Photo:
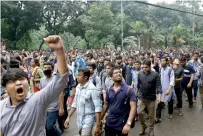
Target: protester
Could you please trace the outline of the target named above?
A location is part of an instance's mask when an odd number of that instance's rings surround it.
[[[2,86],[5,87],[8,93],[9,97],[1,101],[0,102],[0,106],[1,112],[0,116],[1,120],[1,135],[10,136],[10,135],[17,136],[28,136],[45,135],[45,124],[46,112],[48,105],[54,101],[58,97],[65,87],[67,81],[68,71],[66,63],[65,55],[61,38],[58,36],[49,36],[46,38],[44,38],[45,42],[48,43],[49,48],[55,50],[57,59],[58,73],[55,74],[53,80],[44,88],[36,94],[31,94],[29,91],[29,87],[28,76],[25,72],[18,68],[11,68],[7,73],[3,75],[2,80]]]

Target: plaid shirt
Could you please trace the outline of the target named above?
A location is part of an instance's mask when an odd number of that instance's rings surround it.
[[[79,84],[76,88],[76,95],[73,102],[72,107],[76,108],[77,112],[77,124],[79,129],[84,128],[92,128],[94,124],[95,120],[95,113],[97,112],[101,112],[102,110],[102,104],[99,93],[98,89],[90,82],[87,82],[83,87]]]
[[[199,86],[203,86],[203,63],[199,68],[199,74],[198,72],[199,81],[198,82]]]

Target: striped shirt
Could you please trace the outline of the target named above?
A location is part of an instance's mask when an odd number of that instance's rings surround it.
[[[76,88],[76,95],[73,102],[72,107],[76,108],[77,112],[77,124],[79,129],[84,128],[92,128],[94,124],[95,120],[95,113],[97,112],[101,112],[102,110],[102,104],[99,93],[98,88],[95,87],[92,82],[87,82],[83,87],[79,84]]]

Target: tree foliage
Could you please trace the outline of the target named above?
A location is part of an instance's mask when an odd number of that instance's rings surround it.
[[[1,24],[2,40],[7,41],[7,47],[13,49],[38,49],[41,45],[43,49],[44,47],[42,38],[51,34],[60,34],[64,40],[65,45],[67,49],[74,48],[103,48],[111,43],[116,47],[121,46],[121,32],[123,27],[124,47],[143,47],[145,48],[171,46],[186,46],[203,47],[203,18],[189,14],[170,10],[151,6],[139,3],[135,1],[123,1],[123,13],[121,16],[121,1],[115,1],[108,2],[102,1],[90,1],[86,2],[78,1],[3,1],[1,4]],[[158,3],[158,5],[195,13],[199,14],[203,14],[203,12],[200,8],[200,4],[197,2],[191,2],[187,1],[183,2],[178,1],[172,4]]]

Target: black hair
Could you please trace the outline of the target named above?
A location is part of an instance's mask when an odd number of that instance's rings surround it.
[[[188,59],[184,56],[180,58],[180,61],[182,61],[186,62],[187,60]]]
[[[113,72],[116,70],[121,70],[120,67],[113,67],[110,72],[109,74],[112,78],[113,75]]]
[[[52,63],[48,61],[46,63],[45,61],[43,65],[46,66],[44,65],[49,65],[53,68],[51,69],[54,69],[54,67],[53,63]]]
[[[141,65],[141,61],[140,60],[136,60],[135,63],[137,63]]]
[[[167,62],[170,60],[166,57],[162,57],[161,59],[163,59]]]
[[[86,65],[93,68],[94,71],[96,68],[96,64],[94,63],[89,63]]]
[[[122,57],[120,56],[116,56],[116,60],[122,60]]]
[[[151,67],[151,60],[147,59],[146,58],[143,62],[143,65],[147,65],[147,66]]]
[[[38,66],[40,66],[39,61],[37,58],[33,58],[34,63]]]
[[[6,72],[8,73],[5,73],[2,77],[1,84],[4,88],[9,81],[14,81],[18,80],[22,78],[26,78],[29,82],[28,77],[27,73],[26,73],[22,70],[18,68],[11,68]]]
[[[19,68],[20,64],[20,61],[16,59],[12,58],[10,61],[9,67],[12,68]]]
[[[105,61],[112,61],[110,59],[106,57],[104,60]]]
[[[84,76],[87,76],[87,80],[89,80],[90,74],[90,70],[86,68],[80,68],[79,67],[78,72],[82,72]]]
[[[88,57],[90,57],[91,60],[93,57],[93,55],[94,54],[90,53],[89,52]]]
[[[1,58],[1,64],[6,63],[7,63],[5,59],[1,57],[0,60]]]
[[[113,63],[109,63],[105,65],[105,69],[108,65],[109,66],[112,68],[114,67],[114,64]]]
[[[194,57],[194,55],[198,55],[199,57],[199,53],[198,52],[194,52],[193,55]]]
[[[20,55],[16,55],[18,54],[14,55],[14,58],[18,60],[19,61],[21,61],[21,59]]]
[[[128,59],[134,59],[134,57],[133,56],[129,56]]]

